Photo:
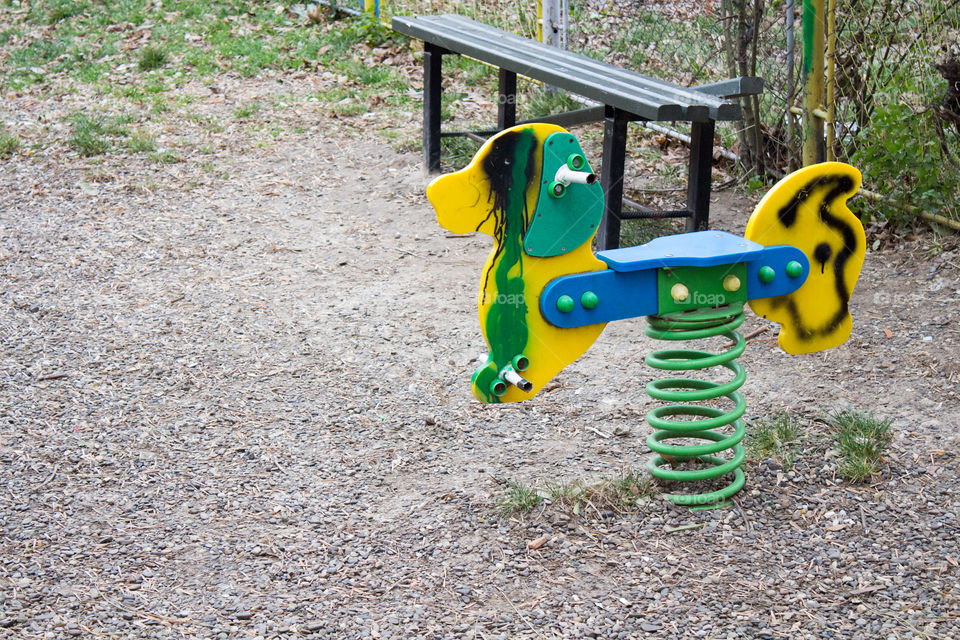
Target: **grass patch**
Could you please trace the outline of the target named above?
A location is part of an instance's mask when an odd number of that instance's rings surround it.
[[[138,130],[130,135],[127,141],[127,148],[132,152],[152,152],[156,150],[156,141],[155,137],[145,132]]]
[[[519,482],[507,481],[507,494],[497,502],[498,511],[502,517],[507,517],[519,513],[527,513],[543,502],[543,498],[538,491]]]
[[[369,109],[367,106],[358,102],[352,98],[345,98],[345,99],[337,102],[330,106],[330,110],[337,115],[346,117],[359,115],[368,111]]]
[[[16,153],[19,149],[21,144],[18,136],[6,132],[0,131],[0,158],[7,158]]]
[[[137,65],[141,71],[150,71],[158,69],[163,66],[168,62],[169,56],[166,51],[158,47],[148,45],[142,48],[139,53]]]
[[[883,451],[893,439],[890,431],[892,419],[880,419],[869,413],[851,409],[844,409],[830,414],[824,419],[832,430],[832,436],[840,453],[838,467],[841,476],[854,482],[864,482],[879,473]]]
[[[69,117],[72,129],[72,135],[67,142],[84,157],[90,157],[103,154],[110,150],[112,145],[111,138],[127,136],[129,132],[125,126],[131,121],[128,116],[108,117],[97,114],[89,114],[82,112],[74,112]]]
[[[441,140],[441,144],[442,148],[441,157],[445,166],[445,170],[458,170],[464,167],[471,161],[481,145],[479,142],[463,136],[447,137]]]
[[[262,106],[256,102],[249,102],[249,103],[242,105],[234,110],[233,113],[236,118],[241,120],[248,119],[261,110]]]
[[[466,85],[472,87],[489,85],[491,89],[496,89],[496,71],[489,66],[467,57],[459,56],[450,62],[450,66],[459,73],[461,81]]]
[[[753,425],[746,443],[750,456],[757,458],[772,458],[778,460],[785,470],[789,470],[793,465],[796,453],[795,445],[800,440],[802,429],[800,422],[784,412],[770,419],[764,419]]]
[[[621,222],[620,246],[625,247],[641,245],[661,236],[675,234],[679,231],[670,219],[642,219],[638,220],[626,220]]]
[[[540,86],[529,91],[523,104],[523,119],[530,119],[562,112],[572,111],[585,106],[573,100],[566,92],[561,90],[549,91]]]
[[[79,2],[74,2],[70,0],[62,0],[52,3],[46,15],[46,21],[48,25],[53,25],[65,20],[81,14],[86,8],[86,4]]]
[[[169,102],[165,96],[161,95],[155,95],[150,99],[151,105],[151,111],[155,114],[159,115],[170,111],[171,109]]]
[[[178,154],[172,151],[166,150],[151,153],[149,157],[158,163],[165,164],[176,164],[184,161],[184,159]]]
[[[168,0],[160,4],[146,0],[118,0],[106,3],[89,0],[39,0],[32,4],[17,3],[30,9],[10,14],[0,30],[0,46],[4,46],[4,64],[0,65],[0,83],[15,89],[47,83],[61,71],[80,81],[141,101],[143,95],[163,90],[163,84],[181,84],[189,78],[207,78],[229,70],[249,77],[267,70],[315,69],[319,63],[363,85],[362,91],[382,92],[386,95],[403,94],[409,83],[391,66],[367,62],[371,47],[395,46],[407,41],[371,16],[329,18],[309,28],[282,11],[277,11],[278,5],[243,0],[215,4],[206,0]],[[121,87],[103,84],[122,56],[118,43],[128,38],[136,25],[152,23],[151,43],[133,52],[131,60],[141,72],[149,72],[154,86]]]
[[[595,483],[588,483],[578,480],[566,483],[548,484],[546,490],[551,502],[578,515],[586,513],[591,510],[598,512],[602,510],[624,511],[635,508],[641,504],[649,501],[656,492],[650,477],[643,473],[631,470],[619,477],[605,479]]]
[[[611,511],[621,512],[636,508],[647,502],[657,493],[651,480],[646,474],[630,470],[623,475],[591,483],[580,480],[558,483],[547,483],[542,489],[511,481],[507,482],[506,495],[497,501],[497,510],[502,517],[508,517],[515,514],[528,512],[546,501],[576,515],[585,515],[591,512],[598,514],[602,511]]]

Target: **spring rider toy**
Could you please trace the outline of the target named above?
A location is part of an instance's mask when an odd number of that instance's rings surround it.
[[[583,354],[612,320],[647,316],[646,335],[670,343],[725,335],[733,344],[719,352],[688,348],[664,348],[645,356],[648,366],[668,372],[701,371],[715,367],[726,369],[725,382],[674,376],[647,384],[650,397],[667,403],[648,412],[647,421],[655,430],[646,442],[657,455],[646,466],[653,477],[688,483],[722,477],[723,488],[702,493],[672,493],[664,497],[677,504],[708,508],[724,505],[743,485],[745,399],[738,390],[747,376],[737,360],[747,344],[737,329],[744,320],[743,305],[748,302],[755,313],[780,324],[779,345],[786,353],[799,354],[829,349],[847,341],[853,325],[847,306],[865,257],[865,238],[862,225],[845,204],[858,190],[862,179],[856,168],[834,161],[804,168],[784,178],[762,199],[750,218],[743,238],[722,231],[704,231],[660,237],[644,245],[592,253],[591,244],[604,210],[604,196],[575,136],[555,125],[528,124],[506,129],[487,141],[466,169],[437,178],[426,191],[441,226],[455,233],[482,232],[492,236],[495,244],[483,267],[479,295],[479,318],[490,353],[472,377],[472,393],[483,403],[515,402],[531,398],[558,372]]]

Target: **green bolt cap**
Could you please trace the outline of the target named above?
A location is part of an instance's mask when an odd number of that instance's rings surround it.
[[[574,308],[575,304],[573,298],[567,295],[561,295],[557,300],[556,304],[558,311],[563,313],[567,313],[571,312]]]
[[[586,161],[583,155],[575,153],[569,156],[566,163],[571,170],[578,171],[584,168],[586,164]]]
[[[592,309],[596,308],[599,302],[598,296],[592,291],[587,291],[582,294],[580,301],[582,305],[585,309]]]
[[[764,283],[768,283],[772,282],[776,278],[776,274],[775,270],[769,266],[762,266],[758,272],[758,277],[760,281]]]
[[[512,360],[512,364],[514,368],[518,371],[525,371],[529,366],[529,361],[524,354],[517,354]]]
[[[558,198],[562,197],[565,193],[566,187],[563,182],[555,181],[550,183],[548,191],[549,195],[554,198]]]
[[[786,266],[786,272],[789,277],[794,278],[799,277],[803,272],[803,267],[801,263],[797,261],[790,261]]]
[[[490,382],[490,391],[494,396],[498,397],[503,396],[507,389],[506,383],[502,380],[497,378]]]

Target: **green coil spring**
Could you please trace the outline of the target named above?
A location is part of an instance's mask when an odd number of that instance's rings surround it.
[[[647,444],[657,455],[646,466],[653,477],[671,481],[692,482],[716,478],[732,473],[732,481],[722,489],[706,493],[669,494],[664,496],[676,504],[700,508],[714,508],[728,505],[727,499],[740,490],[746,480],[740,467],[746,455],[741,442],[745,434],[745,427],[741,419],[746,409],[745,400],[738,390],[747,379],[743,367],[735,361],[745,350],[745,339],[736,329],[744,322],[742,304],[731,305],[662,316],[647,316],[646,334],[651,338],[668,341],[692,340],[723,335],[733,340],[733,347],[721,353],[689,349],[668,349],[655,351],[646,357],[646,364],[656,369],[668,371],[698,371],[721,365],[734,374],[727,383],[687,378],[671,378],[654,381],[647,385],[646,392],[654,399],[675,403],[658,407],[648,412],[647,421],[656,431],[648,437]],[[715,407],[687,403],[714,400],[724,397],[735,403],[733,409],[728,411]],[[674,464],[688,461],[707,463],[707,468],[687,469],[673,468]],[[663,441],[680,438],[707,441],[702,444],[668,444]],[[731,449],[734,457],[727,459],[714,455]],[[733,434],[728,434],[717,430],[729,425],[733,425]]]

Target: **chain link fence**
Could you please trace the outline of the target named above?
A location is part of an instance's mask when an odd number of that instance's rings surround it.
[[[837,8],[836,89],[836,134],[833,149],[838,159],[850,161],[865,173],[865,187],[886,196],[880,203],[889,218],[909,218],[925,212],[960,221],[960,159],[960,7],[960,0],[842,0]]]

